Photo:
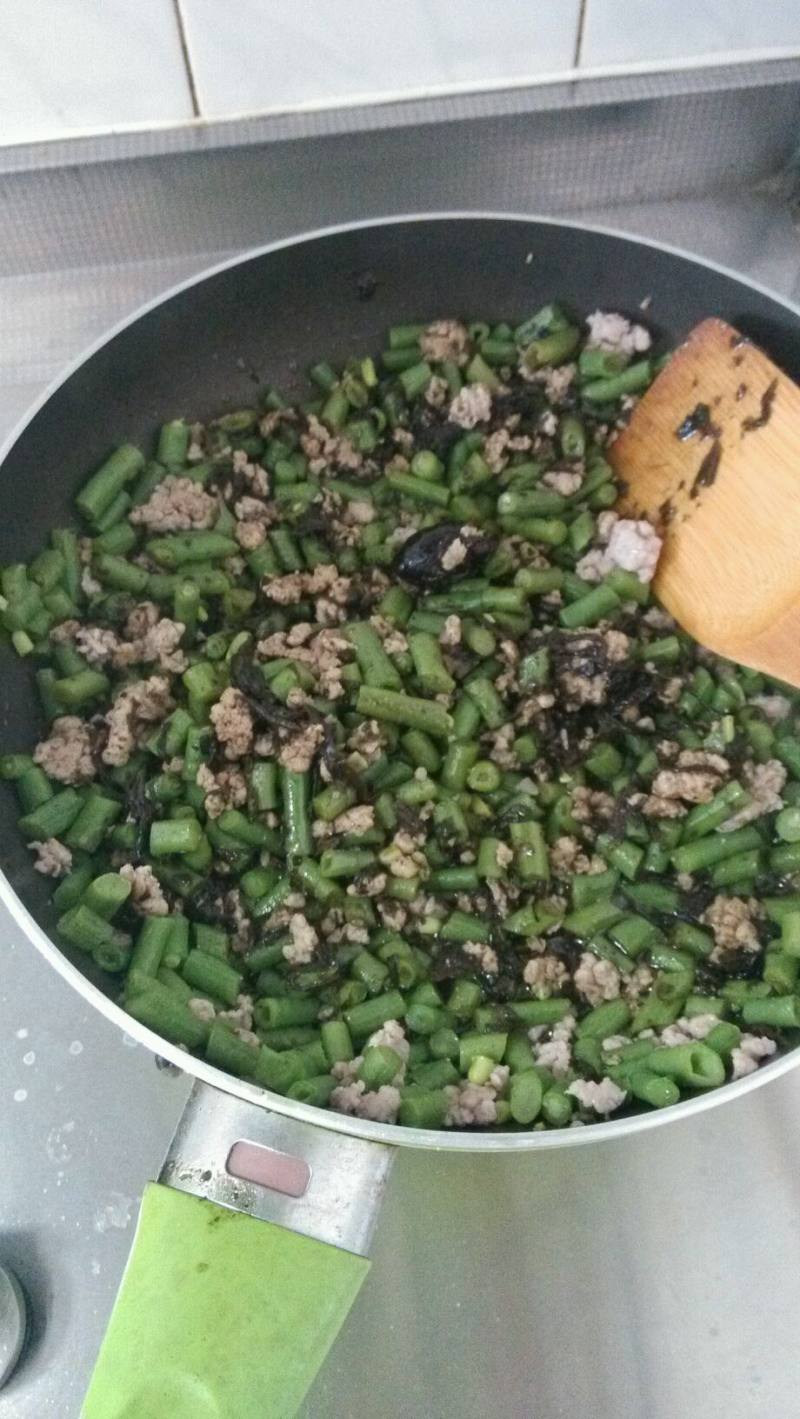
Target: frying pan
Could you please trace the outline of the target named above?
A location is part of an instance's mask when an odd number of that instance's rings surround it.
[[[0,896],[36,948],[90,1003],[156,1054],[195,1076],[196,1083],[158,1182],[147,1187],[134,1246],[84,1409],[85,1419],[266,1419],[293,1414],[353,1301],[368,1265],[364,1256],[396,1146],[497,1154],[600,1142],[662,1124],[742,1094],[800,1062],[795,1048],[748,1077],[668,1109],[562,1131],[497,1134],[403,1129],[342,1116],[272,1094],[188,1055],[126,1015],[115,1002],[116,984],[78,951],[54,944],[48,891],[16,833],[16,804],[9,793],[0,800]],[[48,391],[0,453],[0,563],[28,559],[52,528],[71,520],[73,493],[115,444],[128,440],[148,446],[159,423],[180,414],[203,419],[252,402],[257,384],[274,383],[290,394],[301,393],[305,368],[323,355],[337,364],[356,351],[378,350],[387,325],[451,315],[514,321],[552,299],[584,312],[599,308],[635,314],[645,299],[658,348],[674,345],[703,315],[718,314],[759,343],[795,378],[800,378],[800,310],[724,269],[670,248],[601,229],[523,217],[458,214],[354,224],[272,244],[190,280],[126,320],[82,358]],[[4,653],[0,666],[0,753],[26,746],[40,727],[39,710],[25,664]]]

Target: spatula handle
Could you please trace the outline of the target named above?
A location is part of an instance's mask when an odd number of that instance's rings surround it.
[[[134,1245],[84,1405],[81,1419],[289,1419],[297,1410],[348,1313],[370,1266],[365,1258],[153,1182],[145,1189]]]
[[[282,1116],[196,1084],[169,1149],[160,1180],[146,1187],[134,1244],[82,1412],[82,1419],[292,1419],[348,1313],[370,1266],[365,1256],[395,1150]]]

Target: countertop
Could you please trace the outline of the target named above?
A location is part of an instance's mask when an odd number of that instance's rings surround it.
[[[790,1074],[741,1100],[623,1142],[527,1158],[489,1159],[400,1152],[375,1240],[371,1274],[302,1412],[307,1419],[601,1419],[793,1419],[800,1379],[800,1073]],[[7,917],[0,920],[0,1134],[4,1140],[0,1187],[0,1261],[14,1267],[28,1295],[34,1324],[28,1350],[0,1400],[1,1419],[75,1419],[128,1252],[142,1186],[156,1174],[188,1090],[187,1079],[157,1068],[154,1059],[94,1012],[47,966]],[[60,365],[127,310],[205,264],[203,253],[15,276],[0,281],[0,433],[5,431]],[[767,189],[757,193],[591,209],[586,218],[673,242],[726,262],[789,295],[800,293],[800,247],[787,206]]]

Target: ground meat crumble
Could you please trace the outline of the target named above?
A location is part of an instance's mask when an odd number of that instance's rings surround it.
[[[43,875],[53,877],[59,877],[69,872],[72,866],[72,851],[56,838],[50,838],[43,841],[31,841],[27,846],[35,851],[37,860],[34,864],[34,869]]]
[[[140,737],[149,727],[163,719],[174,706],[169,680],[160,674],[132,684],[121,691],[114,701],[105,718],[108,735],[106,745],[101,753],[104,764],[118,766],[126,764],[137,745]]]
[[[717,895],[700,918],[701,922],[710,927],[714,935],[715,945],[709,959],[713,963],[724,960],[731,953],[753,953],[759,949],[759,937],[756,923],[761,917],[761,907],[757,900]]]
[[[212,526],[218,512],[218,505],[215,498],[209,494],[196,482],[188,478],[168,475],[156,488],[147,501],[132,510],[129,516],[132,523],[146,526],[149,532],[162,534],[180,531],[206,529]]]
[[[96,769],[93,754],[95,737],[90,726],[76,716],[62,716],[53,721],[49,737],[36,745],[33,754],[34,762],[40,766],[49,777],[63,784],[75,785],[87,782],[95,777]]]
[[[119,870],[119,876],[131,883],[131,902],[135,910],[145,916],[166,916],[169,911],[169,903],[153,870],[149,865],[134,866],[130,864],[123,864]]]

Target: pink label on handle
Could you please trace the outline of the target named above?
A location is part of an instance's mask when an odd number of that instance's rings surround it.
[[[297,1198],[303,1196],[307,1189],[311,1175],[310,1166],[301,1159],[262,1145],[240,1140],[232,1146],[226,1162],[226,1169],[229,1174],[242,1180]]]

